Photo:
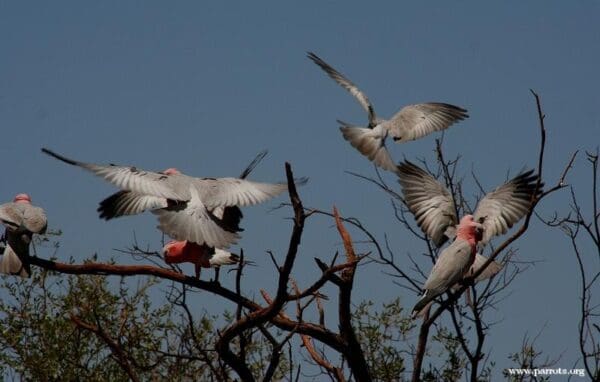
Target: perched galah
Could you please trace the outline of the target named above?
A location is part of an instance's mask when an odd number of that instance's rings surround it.
[[[375,164],[386,170],[395,172],[396,165],[389,155],[385,145],[385,140],[389,135],[396,143],[415,140],[437,131],[445,130],[453,124],[468,117],[467,110],[456,106],[444,103],[424,103],[405,106],[389,120],[377,118],[373,106],[366,95],[353,83],[315,54],[309,51],[308,58],[320,67],[335,81],[353,95],[368,114],[368,123],[367,128],[355,126],[338,120],[343,137],[354,147]]]
[[[119,191],[100,202],[98,210],[101,218],[108,220],[126,215],[133,215],[142,213],[148,210],[164,209],[169,207],[169,199],[148,194],[143,194],[130,191]],[[226,207],[218,207],[210,212],[221,220],[225,228],[230,231],[237,232],[243,230],[238,226],[243,215],[240,209],[236,206]],[[244,179],[251,173],[258,164],[266,155],[268,151],[261,151],[253,160],[242,172],[239,178]],[[179,174],[178,169],[170,168],[161,173],[166,175]]]
[[[452,196],[449,191],[430,174],[408,160],[398,166],[397,172],[406,204],[415,217],[417,223],[424,233],[440,248],[447,240],[455,238],[458,219]],[[538,177],[532,170],[522,173],[489,193],[479,202],[474,214],[474,220],[482,225],[482,232],[477,232],[478,236],[477,240],[480,247],[485,246],[493,236],[504,234],[517,222],[526,215],[536,189]],[[475,280],[477,282],[490,278],[497,274],[503,268],[498,262],[491,262]],[[470,277],[489,259],[477,252],[474,261],[471,267],[464,277]],[[536,195],[541,194],[543,183]]]
[[[45,233],[47,226],[47,219],[44,210],[31,204],[31,198],[26,194],[18,194],[12,202],[0,205],[0,222],[6,227],[5,234],[6,244],[0,264],[0,273],[16,275],[23,277],[29,277],[31,272],[28,260],[29,252],[29,247],[31,243],[33,234],[41,234]]]
[[[57,154],[47,149],[42,149],[43,152],[68,164],[80,167],[97,175],[123,190],[138,194],[159,197],[167,200],[167,207],[152,210],[158,217],[159,229],[176,240],[185,240],[218,248],[226,248],[237,241],[240,237],[238,233],[228,227],[211,212],[220,207],[246,206],[261,203],[280,194],[287,189],[287,183],[272,184],[255,182],[236,178],[202,178],[192,177],[176,172],[162,173],[147,171],[130,166],[100,165],[76,161]],[[307,178],[297,180],[298,185],[306,183]]]
[[[462,279],[469,271],[475,259],[477,239],[478,237],[477,230],[482,229],[482,224],[475,222],[473,215],[465,215],[461,220],[456,230],[456,237],[452,244],[443,250],[437,260],[424,285],[424,293],[420,299],[413,308],[412,315],[414,317],[418,316],[421,310],[427,307],[432,300],[446,291]]]
[[[186,241],[171,241],[164,246],[163,251],[164,260],[167,264],[188,262],[194,264],[196,278],[200,278],[200,272],[201,268],[215,268],[215,272],[223,265],[230,265],[238,263],[241,260],[239,256],[221,249],[208,247],[207,245],[199,245],[195,243]],[[218,280],[218,274],[217,272],[214,280]]]

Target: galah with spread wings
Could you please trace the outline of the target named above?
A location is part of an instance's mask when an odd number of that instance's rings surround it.
[[[188,262],[194,264],[196,278],[200,278],[200,272],[201,268],[215,268],[216,273],[214,281],[218,280],[218,271],[220,266],[236,264],[240,261],[240,257],[227,251],[221,249],[208,247],[206,244],[200,245],[195,243],[186,241],[172,241],[163,246],[163,256],[167,264]]]
[[[407,207],[413,214],[420,228],[438,247],[442,246],[447,240],[455,237],[458,219],[453,199],[449,191],[430,174],[408,160],[399,165],[397,173]],[[481,236],[478,241],[480,246],[487,244],[494,236],[503,234],[527,214],[534,194],[539,195],[542,191],[542,183],[536,193],[538,176],[534,174],[532,169],[518,175],[486,195],[479,203],[473,215],[475,222],[480,223],[482,228]],[[476,279],[476,282],[492,277],[500,271],[503,266],[492,261]],[[464,276],[469,276],[475,273],[488,259],[477,252],[473,263]]]
[[[80,167],[102,178],[123,190],[142,195],[149,195],[167,200],[167,207],[153,209],[152,213],[158,216],[159,224],[158,228],[176,240],[184,240],[217,248],[226,248],[237,241],[240,236],[212,212],[219,207],[240,207],[262,203],[284,192],[287,188],[287,183],[260,183],[238,178],[200,178],[188,176],[177,171],[168,171],[164,173],[147,171],[130,166],[102,165],[81,162],[70,159],[46,149],[42,149],[43,152],[68,164]],[[307,178],[297,180],[298,185],[306,183]]]
[[[30,276],[31,270],[28,262],[29,252],[29,247],[31,243],[33,234],[41,234],[45,233],[47,226],[47,220],[46,215],[43,209],[32,205],[30,196],[26,194],[18,194],[12,202],[0,205],[0,222],[6,227],[5,234],[6,244],[0,264],[0,273],[18,275],[25,278]]]
[[[163,256],[167,264],[188,262],[194,264],[196,278],[200,278],[200,271],[202,267],[215,269],[215,281],[217,281],[220,267],[222,265],[230,265],[238,263],[240,258],[236,255],[222,249],[210,247],[204,244],[200,245],[192,242],[184,241],[172,241],[163,246]],[[127,206],[131,205],[135,206],[137,200],[127,191],[120,191],[101,202],[99,210],[101,213],[101,217],[109,218],[119,216],[114,212],[128,212],[136,209]],[[211,211],[218,219],[222,220],[229,229],[237,232],[242,230],[239,225],[243,215],[241,211],[237,206],[231,207],[219,207]],[[239,178],[244,179],[251,173],[256,166],[265,156],[268,152],[264,151],[257,155],[254,159],[242,172]],[[157,208],[164,208],[161,203],[156,203]],[[140,196],[147,198],[152,196]],[[143,203],[137,203],[139,206]]]
[[[357,86],[315,54],[309,51],[308,57],[331,77],[335,81],[354,96],[368,115],[368,123],[367,128],[352,125],[342,121],[338,120],[343,137],[354,147],[375,164],[383,169],[394,172],[396,171],[396,165],[389,155],[385,145],[385,140],[389,136],[397,143],[419,139],[436,131],[445,130],[453,124],[468,117],[467,110],[456,106],[444,103],[424,103],[405,106],[390,119],[386,120],[377,117],[373,106],[366,95]]]
[[[164,209],[169,207],[169,201],[167,198],[155,196],[151,194],[143,194],[130,191],[119,191],[100,202],[98,209],[101,218],[108,220],[126,215],[133,215],[142,213],[148,210]],[[240,221],[243,215],[238,206],[230,206],[228,207],[218,207],[210,212],[223,222],[224,226],[230,231],[237,232],[242,231],[239,226]],[[254,169],[263,158],[267,155],[267,151],[261,151],[253,160],[242,172],[238,178],[245,179]],[[170,168],[162,172],[162,174],[170,175],[179,173],[178,169]]]

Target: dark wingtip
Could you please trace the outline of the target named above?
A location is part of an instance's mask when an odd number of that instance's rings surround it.
[[[78,165],[78,162],[63,156],[50,150],[46,148],[41,148],[41,151],[46,154],[59,160],[71,165]]]
[[[309,180],[309,178],[307,177],[300,177],[302,178],[298,178],[294,179],[295,184],[298,186],[302,186],[307,184]]]
[[[119,213],[119,201],[122,196],[129,192],[125,191],[120,191],[111,195],[100,202],[96,212],[99,212],[99,218],[108,221],[123,215]]]
[[[240,176],[240,179],[245,179],[264,158],[268,153],[268,150],[265,149],[260,152],[257,155],[252,161],[243,171]]]

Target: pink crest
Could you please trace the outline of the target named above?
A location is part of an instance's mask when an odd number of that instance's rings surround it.
[[[29,195],[24,193],[19,193],[21,194],[17,194],[14,198],[14,202],[21,203],[31,203],[31,199]]]

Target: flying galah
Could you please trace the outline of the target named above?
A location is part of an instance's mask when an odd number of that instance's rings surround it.
[[[418,316],[421,311],[428,306],[430,302],[438,296],[445,292],[452,286],[461,280],[469,270],[474,262],[476,253],[476,247],[478,235],[477,230],[482,229],[482,224],[475,222],[473,215],[465,215],[461,220],[456,230],[456,238],[449,246],[442,251],[429,275],[423,288],[425,292],[413,308],[412,315],[414,317]]]
[[[100,202],[98,210],[101,218],[108,220],[126,215],[132,215],[139,214],[147,210],[165,209],[169,207],[169,200],[163,197],[160,197],[149,194],[142,194],[129,191],[119,191]],[[227,230],[235,232],[243,231],[239,226],[240,221],[243,216],[241,210],[236,206],[225,207],[218,207],[210,212],[221,220]],[[240,179],[244,179],[253,171],[256,166],[266,155],[268,151],[261,151],[243,171],[239,177]],[[162,174],[170,175],[179,173],[178,169],[170,168],[162,172]]]
[[[338,120],[343,137],[354,147],[375,164],[383,169],[394,172],[396,171],[396,165],[391,158],[385,146],[385,140],[389,135],[396,143],[415,140],[437,131],[445,130],[453,124],[468,117],[467,110],[456,106],[444,103],[424,103],[405,106],[390,119],[386,120],[377,117],[373,106],[366,95],[357,86],[315,54],[308,51],[308,58],[320,67],[334,80],[354,96],[368,115],[368,123],[367,128],[352,125],[342,121]]]
[[[238,263],[241,257],[221,249],[208,247],[206,244],[200,245],[195,243],[186,241],[171,241],[164,246],[163,251],[164,260],[167,264],[188,262],[194,264],[196,278],[200,278],[200,272],[201,268],[215,268],[216,272],[223,265],[230,265]],[[214,277],[216,281],[218,276]]]
[[[47,226],[47,219],[44,210],[31,204],[31,198],[26,194],[18,194],[12,202],[0,205],[0,221],[6,228],[5,232],[6,244],[0,264],[0,273],[18,275],[25,278],[30,276],[31,270],[28,262],[29,248],[33,234],[41,234],[45,233]]]
[[[152,210],[158,217],[159,229],[176,240],[185,240],[218,248],[226,248],[237,241],[240,237],[238,233],[228,227],[211,212],[219,207],[240,207],[261,203],[287,190],[287,183],[268,184],[255,182],[236,178],[198,178],[171,171],[164,173],[147,171],[130,166],[102,165],[80,162],[65,157],[46,149],[42,149],[43,152],[68,164],[80,167],[93,173],[125,191],[167,199],[167,207]],[[297,180],[298,185],[308,182],[306,178]]]

